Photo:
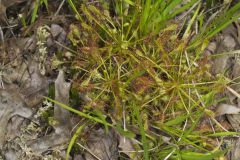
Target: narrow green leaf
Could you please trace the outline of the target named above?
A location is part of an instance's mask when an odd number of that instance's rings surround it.
[[[209,134],[205,136],[212,137],[218,137],[229,136],[240,135],[240,132],[216,132],[218,133]]]
[[[192,0],[183,6],[179,8],[175,9],[174,8],[174,12],[168,17],[171,18],[182,12],[186,10],[192,6],[196,3],[197,3],[198,0]]]
[[[181,3],[181,0],[174,0],[169,4],[167,6],[162,13],[162,17],[166,17],[170,12],[174,11],[176,6],[180,3]]]
[[[119,125],[117,125],[116,128],[117,131],[122,135],[127,138],[134,138],[136,136],[133,132],[125,130]]]
[[[31,22],[32,25],[35,21],[37,17],[37,14],[39,6],[38,1],[36,0],[34,3],[34,9],[32,13]]]
[[[133,104],[134,111],[136,115],[137,121],[140,131],[141,137],[141,141],[143,146],[144,152],[144,158],[145,160],[149,160],[149,150],[148,152],[149,147],[149,143],[147,142],[147,138],[145,132],[143,124],[143,121],[141,117],[139,107],[140,109],[140,107],[133,103],[132,106]]]
[[[195,12],[194,13],[194,14],[191,19],[189,23],[183,36],[184,39],[188,37],[190,34],[190,30],[192,26],[198,15],[201,5],[200,2]]]
[[[90,120],[93,120],[94,121],[102,124],[105,125],[112,127],[113,127],[113,125],[107,122],[100,119],[84,113],[80,111],[68,106],[64,104],[59,102],[47,97],[43,97],[50,101],[58,105],[63,108],[79,115],[80,116],[84,117]]]
[[[239,12],[240,4],[240,2],[238,2],[238,3],[234,5],[234,6],[230,8],[228,12],[227,11],[226,16],[230,18],[235,14],[238,12]]]
[[[188,116],[189,118],[189,115],[182,115],[180,116],[179,116],[174,119],[167,121],[169,122],[164,123],[164,125],[168,126],[172,126],[180,124],[184,121],[185,121]]]
[[[77,19],[78,18],[82,21],[81,15],[79,13],[75,6],[75,5],[72,0],[67,0],[67,1],[72,9],[75,13],[77,15]]]
[[[131,5],[134,6],[134,2],[130,0],[124,0],[125,3],[126,1],[126,3]]]
[[[74,144],[76,140],[80,134],[82,130],[85,126],[86,125],[81,125],[83,126],[80,126],[72,137],[69,143],[67,150],[66,156],[66,160],[69,160],[69,155]]]
[[[211,153],[206,153],[206,154],[194,152],[182,152],[181,154],[181,158],[184,160],[213,160],[213,159],[224,155],[227,151],[228,150],[224,150],[222,151],[221,150]]]
[[[48,0],[42,0],[46,8],[48,13],[49,13],[48,4]]]

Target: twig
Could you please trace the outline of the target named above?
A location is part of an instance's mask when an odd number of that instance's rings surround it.
[[[54,15],[55,16],[57,16],[59,13],[62,7],[65,2],[65,0],[63,0],[59,6],[57,10]]]
[[[90,149],[87,148],[79,143],[75,143],[84,149],[88,152],[94,157],[98,160],[103,160],[101,159],[93,153],[92,153]]]
[[[165,160],[169,159],[171,155],[175,152],[175,149],[171,151],[164,159]]]

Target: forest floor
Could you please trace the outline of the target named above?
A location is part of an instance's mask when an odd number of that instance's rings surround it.
[[[1,0],[0,6],[0,159],[7,160],[48,160],[68,159],[77,160],[118,160],[133,159],[170,160],[174,159],[183,160],[240,160],[240,155],[240,49],[240,2],[228,1],[171,0],[167,1],[138,0],[104,1],[85,0],[81,1],[67,0]]]

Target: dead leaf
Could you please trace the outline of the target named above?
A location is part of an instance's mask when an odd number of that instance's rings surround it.
[[[57,123],[54,127],[55,131],[51,134],[35,140],[29,142],[28,145],[35,153],[42,153],[46,151],[51,148],[51,149],[59,147],[63,149],[67,148],[66,147],[65,144],[69,142],[70,136],[70,130],[72,126],[71,124],[70,117],[70,112],[67,110],[55,104],[54,109],[54,117],[57,122]],[[71,84],[65,81],[64,74],[63,70],[60,70],[57,78],[55,82],[55,100],[61,103],[68,105],[69,99],[69,93]]]
[[[68,105],[69,101],[69,93],[71,85],[71,83],[66,82],[63,70],[61,70],[60,69],[59,74],[55,82],[55,100],[61,103]],[[55,126],[56,133],[61,133],[62,131],[67,132],[65,131],[69,132],[68,131],[66,127],[72,126],[70,124],[70,112],[67,110],[55,104],[54,109],[54,117],[56,121],[57,121],[59,125]]]
[[[91,131],[91,132],[87,141],[87,147],[90,152],[85,152],[85,159],[88,160],[96,160],[96,157],[98,157],[98,159],[105,160],[117,160],[118,158],[118,148],[117,143],[118,145],[117,138],[115,135],[113,130],[109,130],[109,131],[107,134],[101,127],[100,129]]]
[[[229,157],[229,159],[234,160],[239,160],[240,158],[240,138],[237,139],[239,140],[235,140],[232,142],[230,143],[233,143],[233,147],[231,147],[232,149],[228,155]]]
[[[122,153],[126,154],[129,158],[134,158],[133,155],[133,154],[136,150],[135,151],[134,145],[136,145],[136,141],[135,143],[134,140],[127,138],[124,137],[120,135],[119,138],[119,146],[118,146]]]
[[[227,104],[219,104],[217,107],[216,112],[215,110],[216,116],[220,116],[226,114],[239,114],[240,112],[240,108],[236,107],[238,106]]]
[[[2,89],[0,89],[0,150],[5,140],[6,133],[9,121],[13,116],[18,115],[25,118],[30,118],[33,112],[32,111],[30,108],[28,108],[25,102],[20,96],[17,92],[9,91]]]

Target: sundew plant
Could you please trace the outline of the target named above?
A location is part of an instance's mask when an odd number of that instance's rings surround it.
[[[215,1],[183,0],[130,0],[102,1],[93,3],[87,2],[77,2],[68,0],[68,4],[76,15],[77,22],[71,25],[68,37],[72,43],[72,49],[74,53],[70,61],[63,61],[60,55],[57,60],[63,62],[59,64],[69,68],[73,77],[73,89],[88,97],[88,101],[83,103],[80,110],[53,101],[63,107],[77,114],[88,121],[85,125],[103,124],[107,131],[110,126],[127,138],[135,140],[135,150],[130,155],[130,159],[161,159],[208,160],[224,156],[228,149],[223,147],[223,138],[238,133],[225,131],[223,126],[215,119],[215,114],[209,107],[217,103],[215,95],[230,83],[224,76],[214,77],[209,71],[208,57],[203,56],[204,50],[208,45],[212,38],[228,25],[239,18],[240,3],[223,3],[219,4]],[[77,137],[81,132],[83,126],[81,126],[71,141],[68,150],[68,154]],[[210,129],[204,129],[201,125],[203,120],[209,121]]]

